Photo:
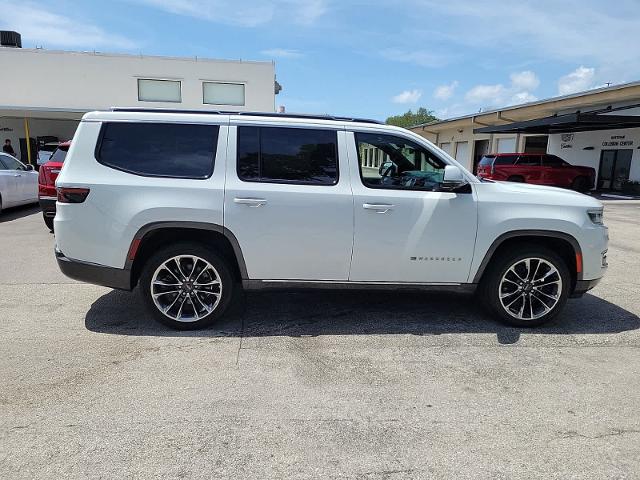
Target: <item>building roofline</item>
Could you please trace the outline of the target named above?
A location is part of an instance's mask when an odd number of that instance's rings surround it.
[[[191,61],[195,63],[201,62],[222,63],[238,63],[247,64],[270,65],[275,65],[274,60],[266,60],[262,61],[258,60],[228,59],[219,59],[195,56],[185,57],[123,53],[116,53],[93,51],[52,50],[41,48],[12,48],[0,47],[0,52],[6,51],[17,52],[24,52],[38,54],[56,54],[79,55],[119,58],[159,59],[168,60]]]
[[[488,110],[440,120],[419,124],[409,127],[411,129],[444,124],[466,119],[516,110],[575,98],[584,97],[601,93],[624,89],[634,87],[640,86],[640,81],[625,83],[578,92],[571,94],[547,98],[521,104],[508,106],[500,108]]]

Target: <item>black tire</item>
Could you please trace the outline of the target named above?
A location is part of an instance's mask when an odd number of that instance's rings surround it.
[[[537,327],[553,319],[563,308],[568,298],[571,284],[571,277],[568,266],[563,258],[545,247],[525,244],[521,246],[500,252],[493,259],[487,270],[484,274],[477,293],[478,297],[489,312],[506,324],[519,327]],[[512,266],[529,258],[536,259],[541,259],[555,267],[562,286],[538,287],[551,290],[546,290],[545,296],[534,293],[528,296],[528,307],[541,313],[545,310],[538,298],[549,300],[548,294],[559,297],[554,305],[544,304],[550,310],[536,318],[518,318],[516,313],[510,314],[502,303],[500,295],[510,291],[501,285],[502,278]],[[526,293],[521,294],[519,288],[527,288],[526,283],[524,287],[513,286],[514,292],[511,297],[507,297],[505,303],[517,297],[521,298],[511,307],[517,310],[521,304],[523,309],[527,306]],[[536,262],[532,260],[530,263],[532,271],[536,269]],[[538,262],[545,269],[549,266],[542,262]],[[544,275],[548,270],[542,270],[540,275]],[[557,274],[553,274],[549,279],[555,279]],[[511,284],[507,281],[503,284],[511,286]],[[532,295],[536,301],[531,300]]]
[[[525,183],[525,181],[524,177],[520,176],[512,176],[508,178],[507,181],[512,182],[521,183]]]
[[[49,230],[53,232],[54,228],[54,217],[47,217],[43,212],[43,219],[45,224],[49,229]]]
[[[586,192],[589,188],[589,182],[587,178],[583,176],[578,176],[573,180],[571,188],[576,191],[581,192]]]
[[[141,294],[148,309],[157,321],[171,328],[178,330],[194,330],[203,328],[212,324],[222,316],[228,308],[233,297],[236,286],[230,269],[226,260],[216,254],[199,243],[185,242],[171,245],[160,250],[147,260],[142,270],[139,283]],[[193,313],[196,302],[192,302],[190,297],[184,301],[188,294],[181,290],[182,300],[187,310],[191,311],[196,320],[189,320],[179,321],[175,318],[177,314],[174,307],[169,311],[169,315],[163,313],[154,301],[151,289],[154,275],[161,265],[170,259],[178,256],[190,256],[197,257],[209,263],[218,275],[219,279],[221,294],[219,299],[211,312],[205,315]],[[169,303],[179,295],[169,294],[167,302]],[[204,308],[204,302],[199,305]]]

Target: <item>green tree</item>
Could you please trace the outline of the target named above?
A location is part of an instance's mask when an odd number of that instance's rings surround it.
[[[386,120],[386,124],[407,128],[417,125],[439,120],[434,114],[433,110],[428,110],[421,106],[415,113],[410,110],[403,114],[389,117]]]

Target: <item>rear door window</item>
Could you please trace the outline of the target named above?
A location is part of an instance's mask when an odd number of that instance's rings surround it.
[[[543,162],[543,166],[555,167],[559,167],[564,165],[567,164],[565,161],[558,157],[553,155],[544,155],[542,156]]]
[[[323,185],[336,185],[338,177],[337,131],[331,130],[296,128],[239,126],[238,131],[238,157],[237,172],[240,179],[244,181]]]
[[[520,166],[540,166],[541,164],[541,160],[539,155],[523,155],[518,158],[517,165]]]
[[[218,125],[161,123],[143,123],[116,122],[103,124],[101,138],[96,157],[101,164],[119,170],[144,176],[195,179],[204,179],[210,177],[213,172],[219,129]]]
[[[496,157],[495,165],[513,165],[518,157],[515,155],[502,155]]]

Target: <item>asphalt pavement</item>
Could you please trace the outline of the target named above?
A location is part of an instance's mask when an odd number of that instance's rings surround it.
[[[602,284],[581,299],[570,299],[564,312],[546,328],[523,330],[503,326],[481,312],[471,295],[439,293],[358,292],[250,293],[240,296],[228,318],[206,331],[176,332],[156,324],[145,312],[139,295],[73,282],[58,271],[53,254],[53,237],[45,227],[37,207],[8,210],[0,215],[0,479],[110,478],[358,479],[493,478],[640,478],[640,202],[606,202],[605,219],[610,228],[609,271]]]

